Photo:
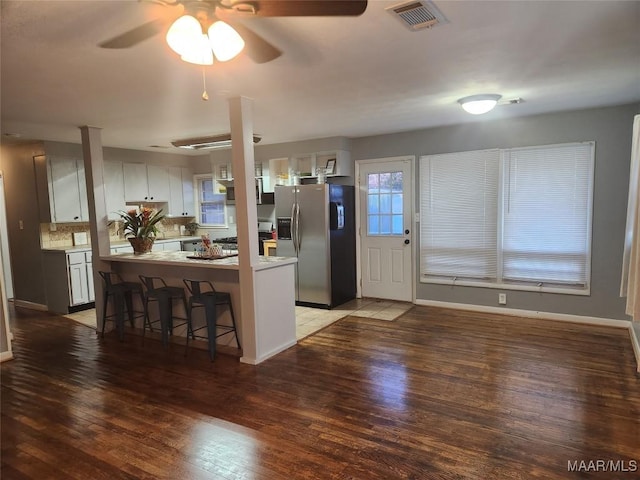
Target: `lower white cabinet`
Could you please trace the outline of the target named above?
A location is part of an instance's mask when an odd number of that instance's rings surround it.
[[[95,301],[95,295],[92,266],[91,251],[82,250],[78,251],[50,250],[43,250],[45,285],[48,311],[66,314],[74,307],[91,303]]]
[[[167,241],[156,244],[154,244],[153,250],[160,251],[180,251],[181,249],[181,242],[179,241]]]

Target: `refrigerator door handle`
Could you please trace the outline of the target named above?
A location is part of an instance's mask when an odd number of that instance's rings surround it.
[[[295,204],[296,211],[295,234],[295,248],[297,253],[299,254],[301,246],[300,225],[300,207],[299,202]]]
[[[292,204],[291,213],[290,227],[291,237],[295,253],[298,254],[296,242],[296,231],[295,227],[296,217],[296,204],[295,202]]]

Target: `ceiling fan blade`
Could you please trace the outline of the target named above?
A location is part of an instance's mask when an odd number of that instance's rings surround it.
[[[257,64],[266,63],[275,59],[282,55],[282,51],[248,28],[237,22],[228,22],[240,35],[243,39],[245,43],[244,53]]]
[[[249,1],[237,0],[232,3],[232,9],[235,4],[239,11],[244,11],[243,4],[249,4],[254,6],[256,11],[254,15],[262,17],[301,16],[357,16],[362,14],[366,10],[367,4],[367,0],[259,0]]]
[[[99,44],[99,47],[111,49],[122,49],[131,47],[155,35],[161,31],[165,21],[161,19],[154,19],[122,34],[103,42]]]

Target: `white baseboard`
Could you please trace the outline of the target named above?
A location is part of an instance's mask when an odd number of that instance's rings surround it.
[[[30,309],[35,310],[44,311],[48,311],[48,309],[46,305],[36,303],[22,300],[14,299],[14,306],[17,307],[21,307]]]
[[[256,365],[293,346],[297,344],[297,340],[294,340],[287,342],[268,352],[261,355],[257,358],[251,358],[246,356],[242,356],[239,362],[254,365]]]
[[[629,331],[630,337],[636,360],[637,366],[637,372],[640,373],[640,340],[638,336],[638,332],[634,328],[633,321],[629,326]]]
[[[630,325],[630,321],[624,320],[585,316],[547,312],[534,311],[515,309],[496,307],[457,303],[417,299],[415,302],[418,305],[432,306],[444,308],[474,311],[485,313],[491,313],[532,318],[538,318],[548,320],[553,320],[584,324],[604,326],[628,329]]]

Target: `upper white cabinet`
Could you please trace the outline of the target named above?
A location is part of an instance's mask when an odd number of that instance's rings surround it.
[[[170,195],[169,173],[167,167],[137,163],[123,163],[124,179],[124,190],[126,202],[168,202]]]
[[[119,220],[120,218],[117,212],[122,210],[126,210],[126,205],[124,191],[124,180],[123,163],[116,161],[109,161],[104,163],[104,175],[105,191],[107,215],[109,220]]]
[[[193,173],[190,169],[182,167],[171,167],[168,169],[169,177],[169,185],[170,195],[168,209],[168,215],[176,217],[191,217],[195,216],[194,207],[194,198]]]
[[[49,203],[52,223],[89,221],[83,161],[78,161],[74,158],[48,156],[47,160],[49,191]]]
[[[330,152],[320,152],[315,154],[315,158],[316,168],[325,168],[327,177],[337,176],[338,177],[354,177],[354,163],[351,159],[350,152],[341,150]],[[329,172],[328,168],[333,162],[334,168]]]
[[[293,184],[294,180],[292,176],[297,175],[302,179],[312,179],[316,177],[319,170],[324,170],[327,178],[336,177],[353,177],[354,173],[354,164],[351,160],[350,152],[341,150],[330,151],[293,155],[291,157],[279,158],[269,160],[268,175],[268,180],[264,185],[265,191],[273,191],[276,184],[287,185]]]

